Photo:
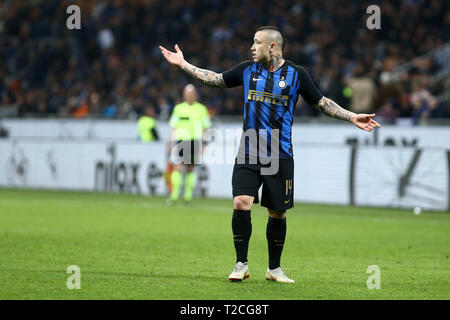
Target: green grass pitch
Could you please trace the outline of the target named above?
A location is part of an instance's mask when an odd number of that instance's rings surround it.
[[[149,299],[160,300],[197,299],[201,300],[306,299],[450,299],[450,214],[443,212],[424,212],[415,216],[411,210],[402,210],[320,205],[295,204],[295,208],[288,211],[287,236],[281,263],[287,275],[296,280],[296,284],[284,284],[266,281],[264,277],[268,260],[265,233],[267,218],[266,210],[258,204],[252,208],[253,235],[250,241],[249,258],[250,279],[240,283],[229,283],[228,276],[236,263],[231,230],[232,200],[196,199],[191,206],[166,207],[164,198],[133,195],[0,189],[0,299]],[[65,271],[70,264],[81,268],[81,289],[69,290],[66,285],[69,275]],[[369,275],[366,271],[369,265],[377,265],[380,269],[381,288],[369,290],[366,284]]]

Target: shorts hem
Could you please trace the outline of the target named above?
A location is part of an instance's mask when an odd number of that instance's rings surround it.
[[[294,205],[292,204],[289,206],[283,206],[277,207],[270,205],[272,204],[263,203],[263,200],[260,205],[268,209],[277,211],[288,210],[294,207]]]
[[[233,190],[233,197],[238,196],[244,195],[251,196],[252,196],[256,198],[258,196],[258,192],[256,192],[250,189],[240,189],[236,190]]]

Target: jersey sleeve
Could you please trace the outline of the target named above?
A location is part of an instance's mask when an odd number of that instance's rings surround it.
[[[246,68],[253,63],[250,61],[245,61],[226,71],[222,73],[223,78],[225,83],[228,88],[236,87],[242,85],[243,79],[243,73]]]
[[[308,73],[303,67],[299,66],[297,66],[297,71],[299,72],[299,76],[300,84],[299,92],[301,95],[309,105],[313,105],[318,103],[319,101],[323,96],[323,95],[314,84]]]

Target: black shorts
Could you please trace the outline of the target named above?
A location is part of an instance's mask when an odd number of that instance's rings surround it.
[[[293,194],[294,186],[293,182],[294,168],[294,162],[291,157],[290,159],[279,159],[279,169],[277,173],[273,175],[261,175],[261,167],[270,165],[256,164],[239,164],[235,161],[232,178],[233,197],[241,195],[254,196],[254,203],[259,203],[258,190],[263,184],[261,205],[272,210],[286,210],[293,207]]]
[[[174,149],[173,151],[176,159],[173,158],[173,154],[171,160],[177,165],[177,161],[181,160],[182,164],[200,164],[202,159],[201,158],[202,151],[201,153],[202,144],[201,140],[188,140],[184,141],[178,140],[180,141],[176,141],[173,147]]]

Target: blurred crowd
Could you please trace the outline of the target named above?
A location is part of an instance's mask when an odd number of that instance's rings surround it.
[[[314,0],[293,1],[219,0],[126,0],[106,1],[80,0],[11,1],[0,0],[0,105],[17,105],[20,117],[32,116],[85,118],[90,117],[113,118],[135,118],[151,105],[160,119],[167,119],[174,105],[180,101],[182,88],[193,80],[163,60],[157,46],[162,45],[169,49],[178,44],[189,62],[202,68],[222,72],[249,58],[255,28],[265,25],[276,25],[284,31],[287,41],[284,53],[285,58],[305,67],[324,95],[333,99],[344,107],[357,112],[375,112],[387,123],[400,117],[412,119],[416,122],[424,118],[449,118],[450,82],[448,75],[437,79],[435,75],[448,67],[448,54],[425,55],[431,51],[441,48],[450,40],[450,5],[449,1],[431,0],[366,1],[354,0],[320,1]],[[226,89],[212,89],[195,82],[199,91],[200,101],[207,105],[212,115],[242,115],[242,88]],[[76,3],[81,9],[81,30],[69,30],[66,26],[66,7]],[[368,5],[377,4],[381,10],[381,30],[369,30],[366,25]],[[295,115],[321,116],[315,109],[299,99]]]

